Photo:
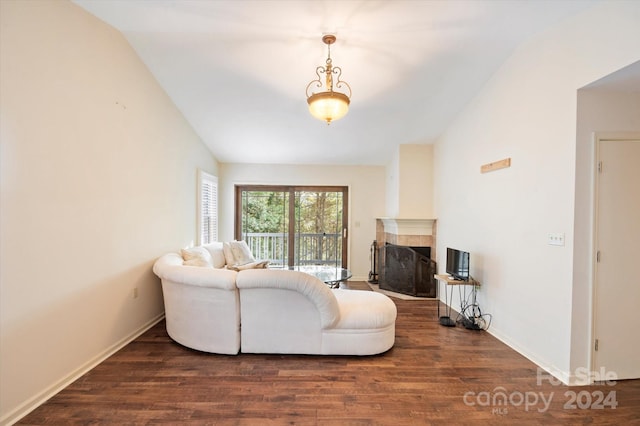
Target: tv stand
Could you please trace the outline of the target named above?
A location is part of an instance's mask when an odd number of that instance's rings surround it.
[[[445,289],[445,315],[440,316],[440,298],[438,298],[438,316],[440,325],[448,327],[455,327],[456,321],[451,318],[451,314],[453,295],[453,290],[454,286],[472,286],[472,291],[475,293],[476,289],[480,284],[471,277],[467,280],[458,280],[447,274],[437,274],[433,276],[439,281],[446,284]],[[465,297],[461,297],[461,304],[463,304],[466,298],[466,289],[465,292]],[[447,288],[449,288],[449,292],[447,292]],[[461,306],[461,314],[463,309]],[[472,328],[476,330],[480,328]],[[475,294],[474,295],[474,301],[475,299]]]

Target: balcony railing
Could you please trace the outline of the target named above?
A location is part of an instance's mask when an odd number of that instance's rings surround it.
[[[342,241],[341,234],[312,233],[296,234],[293,265],[327,265],[342,266]],[[269,260],[271,266],[288,266],[288,234],[282,233],[245,233],[244,238],[252,253],[256,259]]]

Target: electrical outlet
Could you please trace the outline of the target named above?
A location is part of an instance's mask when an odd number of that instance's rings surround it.
[[[133,289],[133,297],[134,299],[138,298],[138,289],[137,287]]]
[[[565,244],[565,234],[563,233],[549,233],[548,236],[548,245],[559,246],[564,246]]]

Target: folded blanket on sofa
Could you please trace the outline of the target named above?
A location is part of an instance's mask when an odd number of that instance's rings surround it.
[[[269,260],[263,260],[261,261],[256,261],[240,265],[236,264],[237,265],[227,265],[227,269],[238,271],[249,269],[263,269],[267,268],[269,264]]]

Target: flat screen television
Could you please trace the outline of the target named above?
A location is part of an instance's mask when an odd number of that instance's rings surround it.
[[[470,263],[470,256],[468,252],[450,248],[447,248],[447,252],[446,273],[448,274],[457,280],[468,281],[469,277]]]

